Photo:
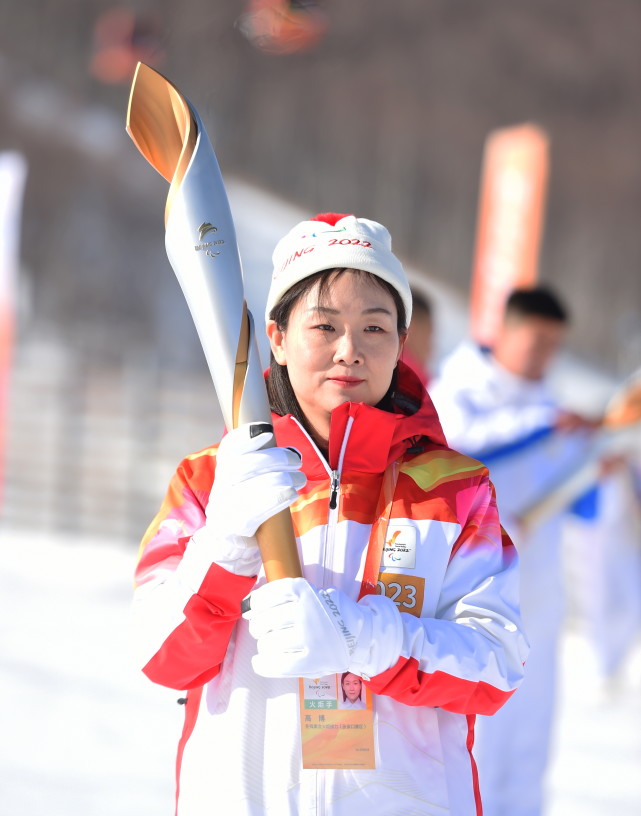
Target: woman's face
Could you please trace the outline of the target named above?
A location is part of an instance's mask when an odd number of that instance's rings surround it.
[[[301,408],[314,432],[323,440],[328,440],[331,411],[346,400],[374,405],[380,401],[389,388],[395,366],[399,358],[404,338],[398,336],[396,304],[389,292],[366,277],[347,271],[332,278],[322,303],[318,303],[318,286],[314,287],[297,301],[290,314],[287,329],[282,332],[273,321],[268,321],[267,330],[275,360],[279,365],[287,365],[290,381]]]
[[[352,703],[356,701],[360,697],[362,685],[362,679],[356,675],[350,673],[345,676],[342,685],[346,698]]]

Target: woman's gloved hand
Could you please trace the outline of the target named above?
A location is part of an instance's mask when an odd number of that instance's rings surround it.
[[[229,432],[222,440],[217,451],[215,477],[206,511],[206,524],[193,535],[183,559],[183,570],[194,571],[193,583],[199,584],[213,562],[238,575],[256,575],[260,569],[261,559],[255,536],[256,530],[264,521],[294,503],[307,478],[300,470],[302,459],[300,453],[293,448],[265,447],[273,438],[273,427],[264,423],[249,423]]]
[[[248,620],[250,633],[257,641],[258,653],[251,659],[255,673],[268,677],[315,677],[348,670],[367,679],[392,667],[399,660],[403,639],[403,629],[401,615],[392,600],[382,595],[368,595],[356,603],[336,588],[318,589],[303,578],[283,578],[264,585],[250,593],[243,603],[243,617]]]

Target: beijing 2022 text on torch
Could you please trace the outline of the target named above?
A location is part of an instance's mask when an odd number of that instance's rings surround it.
[[[255,335],[253,320],[245,302],[241,264],[231,212],[216,156],[199,116],[189,101],[164,77],[144,64],[139,62],[132,84],[127,119],[127,130],[140,152],[170,184],[165,210],[166,244],[167,255],[183,291],[203,348],[227,428],[231,429],[248,422],[271,423],[271,415]],[[290,513],[287,508],[263,523],[256,534],[268,580],[302,575]]]

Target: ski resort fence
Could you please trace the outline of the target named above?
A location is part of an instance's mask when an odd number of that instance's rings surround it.
[[[20,346],[11,376],[4,501],[1,517],[7,527],[97,535],[136,543],[157,511],[173,471],[184,456],[217,440],[222,430],[222,420],[209,375],[190,371],[166,371],[154,356],[141,354],[111,364],[97,363],[79,349],[69,350],[41,340]]]

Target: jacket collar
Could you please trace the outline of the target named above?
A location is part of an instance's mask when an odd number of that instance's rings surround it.
[[[388,465],[413,446],[416,437],[427,437],[431,443],[446,446],[446,441],[435,409],[427,392],[412,369],[399,361],[395,402],[400,406],[412,405],[412,414],[390,412],[362,403],[346,402],[334,409],[331,417],[329,447],[329,467],[337,470],[343,444],[346,439],[342,465],[343,470],[374,473],[383,472]],[[308,436],[291,416],[279,417],[274,415],[274,423],[279,444],[291,444],[301,450],[305,463],[305,472],[313,479],[315,470],[320,467],[319,476],[327,476],[326,466],[319,460],[312,465],[310,454],[316,454],[311,458],[318,460],[316,449]]]

